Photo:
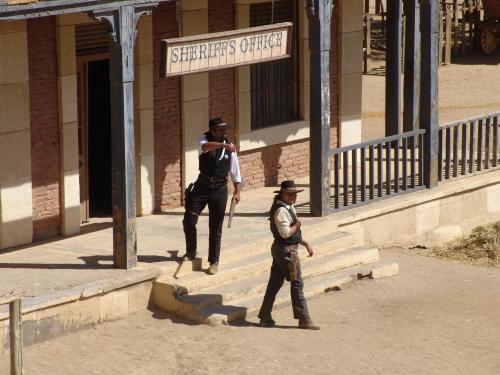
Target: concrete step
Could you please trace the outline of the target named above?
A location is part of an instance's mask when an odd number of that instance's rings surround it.
[[[262,248],[260,251],[252,254],[241,254],[240,257],[231,262],[222,262],[219,266],[219,272],[215,275],[207,276],[205,272],[200,268],[195,272],[194,262],[200,263],[198,258],[192,262],[186,261],[179,265],[180,270],[173,274],[164,274],[157,279],[157,283],[179,284],[187,288],[190,293],[195,292],[204,288],[220,285],[241,279],[243,275],[247,277],[269,269],[272,262],[270,254],[269,248]],[[312,245],[315,250],[315,256],[313,259],[321,257],[325,255],[341,251],[356,242],[356,236],[350,233],[344,232],[338,232],[333,234],[312,239],[311,241]],[[182,272],[182,267],[186,267],[186,271]]]
[[[197,294],[193,293],[192,285],[187,287],[174,284],[170,281],[156,281],[154,288],[154,300],[157,305],[166,310],[198,322],[197,314],[204,309],[222,306],[222,302],[226,303],[250,296],[260,296],[264,293],[267,282],[269,269],[271,262],[270,255],[267,262],[268,267],[255,274],[249,274],[245,277],[241,277],[241,271],[237,269],[239,277],[231,283],[226,283],[215,286],[206,282],[194,290]],[[378,249],[374,248],[355,247],[340,252],[328,254],[321,257],[310,258],[302,263],[303,278],[309,278],[360,264],[375,262],[379,259]],[[325,245],[332,243],[324,240]],[[234,310],[230,314],[236,314]]]
[[[306,279],[329,272],[333,272],[345,268],[359,264],[369,263],[379,259],[378,249],[357,248],[353,248],[342,252],[329,255],[319,258],[312,257],[301,260],[302,279]],[[223,295],[223,303],[229,303],[237,299],[250,295],[264,293],[266,288],[269,277],[269,268],[260,273],[225,285],[206,288],[196,292],[209,295],[216,294]]]
[[[345,270],[328,273],[304,280],[304,294],[307,299],[327,292],[340,290],[351,285],[356,282],[363,279],[374,279],[399,275],[399,268],[396,263],[379,261],[370,264],[351,267]],[[260,308],[263,297],[263,293],[245,297],[232,301],[230,305],[220,305],[206,306],[192,312],[197,322],[213,325],[227,324],[238,319],[244,319],[249,315],[257,313]],[[289,285],[287,282],[282,288],[278,294],[274,306],[275,307],[290,305],[290,298]]]

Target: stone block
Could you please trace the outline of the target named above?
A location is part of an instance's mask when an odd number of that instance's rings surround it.
[[[62,154],[63,158],[63,165],[64,171],[68,171],[73,170],[79,168],[78,140],[78,123],[76,122],[62,124],[62,132],[63,150]]]
[[[141,65],[146,64],[153,64],[153,35],[152,16],[150,15],[148,16],[142,16],[139,21],[138,26],[138,33],[136,45],[136,63]]]
[[[140,202],[138,202],[138,215],[147,215],[153,213],[154,207],[154,155],[142,155],[140,161],[140,196],[138,193],[138,199],[140,199]]]
[[[113,291],[100,297],[99,296],[100,312],[100,316],[99,321],[104,321],[116,319],[124,317],[128,315],[128,302],[129,298],[127,290],[120,290],[116,291]]]
[[[26,320],[23,318],[22,328],[23,336],[23,346],[27,346],[35,343],[36,341],[37,322],[33,319],[30,319]]]
[[[208,9],[208,0],[183,0],[182,5],[182,10],[185,11]]]
[[[196,100],[187,102],[183,102],[183,106],[182,110],[183,114],[183,144],[186,146],[196,146],[198,137],[207,130],[209,117],[209,102],[208,97],[204,99]]]
[[[425,234],[434,230],[439,227],[440,207],[440,201],[434,201],[419,205],[416,208],[416,235],[419,236]]]
[[[372,271],[372,276],[374,279],[378,279],[386,277],[394,276],[399,274],[399,267],[397,263],[388,263],[390,264],[385,264],[379,267],[374,268]]]
[[[100,298],[96,297],[85,299],[76,302],[72,304],[71,311],[71,327],[76,328],[87,326],[87,325],[99,322],[100,318]]]
[[[359,32],[354,32],[342,34],[342,52],[341,56],[342,60],[342,66],[341,70],[342,74],[362,73],[363,53],[363,34],[360,30]]]
[[[251,90],[251,73],[250,66],[244,66],[236,68],[237,76],[237,89],[238,93],[249,93]]]
[[[205,99],[209,97],[209,73],[196,73],[198,74],[193,74],[182,77],[182,97],[184,102]]]
[[[486,199],[487,209],[488,213],[496,213],[500,212],[500,185],[496,185],[487,187],[486,190]]]
[[[145,282],[132,287],[128,289],[128,309],[129,314],[137,312],[146,310],[153,300],[153,282]]]
[[[159,307],[169,312],[173,312],[173,313],[177,312],[179,303],[178,302],[174,295],[175,289],[176,291],[176,286],[167,284],[168,283],[155,282],[153,288],[153,295],[154,303]]]
[[[186,10],[183,2],[183,11],[182,15],[183,19],[182,26],[183,32],[183,36],[203,35],[208,33],[208,9],[204,9]]]
[[[462,203],[463,207],[461,215],[462,220],[469,220],[478,222],[481,218],[486,216],[487,212],[487,192],[484,188],[477,191],[472,191],[467,193],[463,195]]]
[[[463,235],[462,228],[458,225],[448,225],[444,226],[440,226],[433,231],[429,233],[425,236],[426,241],[426,245],[431,246],[439,246],[451,241]]]
[[[235,23],[236,29],[240,29],[247,28],[250,26],[250,8],[249,4],[240,4],[237,2],[235,2],[236,12]]]
[[[78,122],[77,99],[77,78],[76,74],[60,76],[60,109],[62,116],[62,122],[67,123]]]
[[[343,147],[355,144],[360,143],[362,139],[362,120],[359,114],[352,116],[342,116],[340,120],[341,124],[341,135],[340,146]]]
[[[31,179],[26,179],[7,183],[0,185],[0,248],[7,248],[32,242],[33,228],[32,205],[32,186]]]
[[[153,92],[153,64],[144,64],[136,66],[137,75],[136,77],[136,81],[137,99],[136,108],[145,109],[152,109],[154,105]]]
[[[35,342],[39,343],[40,342],[46,341],[52,338],[59,336],[65,332],[63,325],[57,316],[53,316],[37,320],[36,323]]]
[[[154,113],[153,109],[142,109],[137,112],[138,120],[140,125],[140,129],[139,146],[136,152],[142,155],[154,155]]]
[[[80,233],[80,194],[79,169],[69,171],[64,171],[63,184],[61,191],[62,229],[62,234],[66,236]]]
[[[301,118],[306,121],[310,121],[310,82],[299,82],[299,112],[300,118]]]
[[[26,31],[19,32],[0,34],[0,84],[5,83],[24,82],[29,80],[28,64],[27,35]]]
[[[76,74],[76,58],[75,35],[75,28],[72,24],[68,26],[62,26],[58,27],[57,39],[58,43],[58,57],[59,75],[67,75]]]
[[[5,84],[0,84],[0,134],[4,133],[30,129],[30,108],[29,85],[28,81]]]
[[[299,40],[302,39],[308,39],[309,37],[309,32],[308,19],[306,9],[306,1],[304,0],[298,0],[298,23],[300,26],[298,30],[298,36]],[[298,27],[295,24],[294,27]]]
[[[341,77],[342,82],[341,85],[341,103],[340,116],[352,116],[356,115],[361,117],[362,105],[362,73],[355,73],[353,74],[343,74]]]
[[[11,132],[13,133],[0,134],[0,186],[8,182],[13,182],[29,178],[31,178],[31,149],[30,130],[22,130],[24,131]]]
[[[341,22],[341,33],[347,33],[355,31],[363,31],[363,17],[364,15],[363,0],[350,0],[342,3],[341,8],[341,14],[340,18]]]
[[[309,39],[299,39],[299,52],[298,56],[299,60],[299,82],[310,82],[310,62],[309,43]]]
[[[198,155],[198,151],[196,146],[191,146],[184,149],[183,158],[183,186],[186,187],[192,182],[196,180],[199,172],[198,169],[198,161],[199,163]]]
[[[243,93],[239,93],[237,97],[238,102],[237,106],[238,110],[237,114],[238,118],[239,134],[241,135],[246,134],[251,132],[251,96],[250,92],[245,92]]]
[[[0,34],[11,33],[22,32],[26,31],[26,21],[24,20],[19,20],[17,21],[1,21],[0,24]]]

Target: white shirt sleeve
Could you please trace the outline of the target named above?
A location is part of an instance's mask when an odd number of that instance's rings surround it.
[[[276,211],[274,217],[275,223],[277,227],[279,233],[282,238],[286,239],[290,237],[290,233],[291,229],[290,228],[292,219],[286,208],[282,207],[279,207]]]
[[[207,138],[205,134],[203,134],[203,135],[199,137],[197,142],[198,150],[199,155],[203,154],[204,152],[202,148],[203,144],[207,143],[208,142]]]
[[[233,183],[241,183],[242,179],[241,180],[240,168],[238,159],[236,151],[231,154],[230,172],[229,170],[229,172],[231,179]]]

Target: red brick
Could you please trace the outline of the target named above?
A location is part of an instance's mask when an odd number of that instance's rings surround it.
[[[30,88],[30,110],[31,144],[33,219],[33,241],[46,239],[60,234],[61,221],[60,206],[60,168],[58,96],[58,70],[57,63],[55,17],[45,17],[29,20],[27,29]]]

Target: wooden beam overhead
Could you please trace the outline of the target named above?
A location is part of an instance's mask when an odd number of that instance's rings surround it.
[[[7,0],[0,0],[0,21],[5,20],[17,20],[59,15],[65,14],[86,12],[93,11],[103,11],[117,9],[121,6],[133,5],[134,6],[148,6],[160,2],[175,2],[175,0],[41,0],[37,2],[7,5]]]

